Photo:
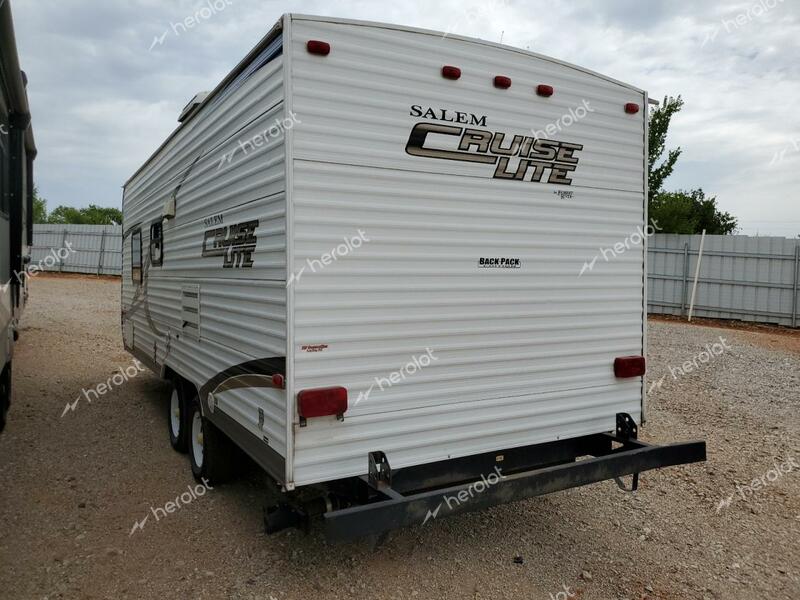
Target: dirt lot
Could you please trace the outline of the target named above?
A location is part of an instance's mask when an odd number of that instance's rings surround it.
[[[268,484],[254,468],[239,482],[210,491],[158,520],[151,516],[140,531],[132,525],[194,485],[187,458],[170,450],[163,407],[163,383],[146,371],[90,403],[84,400],[65,412],[84,389],[94,388],[133,360],[122,350],[119,328],[119,283],[113,280],[35,278],[14,365],[15,397],[8,428],[0,437],[0,597],[5,598],[364,598],[687,599],[800,599],[800,340],[795,333],[735,330],[657,321],[650,323],[649,421],[641,436],[655,442],[702,438],[708,440],[709,462],[644,474],[639,493],[626,495],[609,482],[448,519],[396,533],[381,547],[366,541],[340,546],[328,546],[317,529],[309,535],[291,531],[267,538],[262,532],[262,510]],[[704,362],[700,354],[712,343],[728,345],[722,354]]]

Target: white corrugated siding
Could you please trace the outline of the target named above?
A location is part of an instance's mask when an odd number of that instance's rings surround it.
[[[643,226],[643,110],[636,118],[623,112],[625,102],[643,102],[643,93],[565,65],[498,47],[422,33],[294,18],[292,25],[292,108],[302,122],[293,133],[293,271],[306,270],[293,287],[295,308],[294,361],[296,390],[332,385],[348,387],[351,407],[344,420],[310,419],[307,427],[296,427],[294,482],[302,484],[365,473],[369,451],[384,450],[394,468],[613,429],[617,411],[641,418],[641,380],[616,381],[611,367],[616,356],[643,353],[643,252],[640,246],[578,278],[583,263]],[[585,145],[572,187],[492,179],[494,166],[409,156],[404,150],[411,130],[422,119],[409,115],[412,104],[488,116],[486,129],[524,135],[551,123],[586,100],[595,111],[552,138]],[[353,406],[360,394],[428,349],[438,358],[433,364],[382,391],[374,386],[368,398]],[[323,269],[311,273],[306,260],[316,260],[361,229],[370,241]],[[515,270],[478,269],[479,257],[519,257],[523,267]],[[327,58],[309,55],[304,48],[308,39],[329,41],[333,50]],[[462,67],[463,77],[455,83],[439,75],[444,63]],[[539,82],[555,86],[557,95],[546,101],[532,91]],[[511,90],[494,89],[491,79],[499,73],[513,78]],[[303,345],[326,345],[322,352],[303,352]],[[573,191],[575,198],[561,199],[556,191]]]
[[[180,184],[175,219],[165,222],[164,267],[150,267],[147,280],[148,316],[143,309],[133,315],[134,333],[126,332],[126,342],[190,379],[198,388],[226,368],[256,359],[286,356],[285,149],[283,132],[276,129],[255,147],[250,142],[284,116],[283,58],[277,58],[256,72],[243,85],[212,110],[189,121],[127,186],[124,198],[125,232],[142,223],[143,257],[149,256],[149,225],[160,218],[165,202]],[[224,411],[261,440],[266,436],[272,449],[286,455],[286,416],[284,391],[258,388],[229,391],[217,396],[219,410]],[[204,223],[204,219],[221,214],[224,226],[259,219],[253,269],[223,269],[223,257],[202,257],[204,231],[220,225]],[[188,285],[200,285],[200,340],[182,334],[182,288]],[[124,239],[123,310],[129,310],[136,289],[131,280],[131,237]],[[259,408],[265,413],[263,428],[259,426]]]

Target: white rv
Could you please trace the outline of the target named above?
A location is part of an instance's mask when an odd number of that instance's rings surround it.
[[[647,94],[631,85],[537,54],[484,41],[393,25],[287,14],[215,90],[197,96],[180,115],[180,126],[125,185],[122,320],[126,348],[174,386],[166,419],[173,448],[189,452],[194,475],[219,481],[228,476],[235,446],[247,453],[279,483],[286,500],[267,517],[270,531],[320,515],[333,539],[370,534],[455,513],[671,465],[705,460],[704,442],[651,446],[637,440],[637,426],[644,420],[645,252],[643,240],[624,244],[647,224]],[[442,504],[451,495],[469,496],[469,502]]]
[[[4,428],[11,401],[13,347],[18,335],[17,327],[27,294],[25,270],[29,260],[32,235],[33,163],[36,153],[26,88],[27,79],[19,64],[10,4],[0,2],[0,432]]]

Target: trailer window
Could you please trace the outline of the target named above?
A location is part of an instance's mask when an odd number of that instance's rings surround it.
[[[152,223],[150,230],[150,265],[160,267],[163,263],[163,226],[162,222]]]
[[[132,281],[138,284],[142,284],[142,242],[141,229],[138,229],[131,234],[132,272]]]

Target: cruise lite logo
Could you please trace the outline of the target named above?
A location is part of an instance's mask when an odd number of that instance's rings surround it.
[[[567,176],[576,170],[580,159],[574,154],[584,149],[583,145],[519,135],[510,136],[506,133],[425,122],[414,124],[406,146],[407,154],[420,157],[442,159],[490,165],[497,165],[492,178],[565,185],[571,185],[573,180]],[[453,145],[457,143],[456,149],[441,149],[441,145]]]

